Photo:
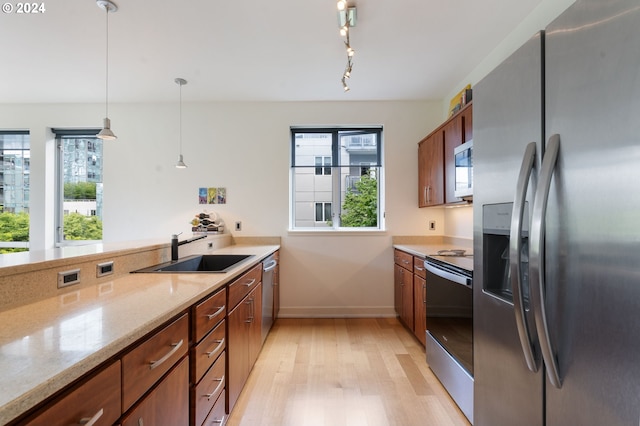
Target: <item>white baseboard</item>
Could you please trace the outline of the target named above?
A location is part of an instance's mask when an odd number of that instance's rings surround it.
[[[365,318],[388,317],[395,317],[396,313],[393,307],[281,307],[278,316],[280,318]]]

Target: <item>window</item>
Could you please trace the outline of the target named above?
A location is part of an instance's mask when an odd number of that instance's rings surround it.
[[[343,230],[356,228],[373,229],[382,229],[381,220],[381,180],[382,165],[381,128],[329,128],[323,129],[291,128],[291,228],[298,230],[310,229]]]
[[[68,245],[80,242],[84,243],[102,240],[102,204],[103,184],[102,179],[103,169],[102,140],[95,137],[100,129],[52,129],[56,136],[57,154],[57,189],[58,187],[56,224],[57,234],[56,241],[58,245]]]
[[[316,166],[315,173],[317,175],[330,175],[331,173],[331,157],[327,156],[324,157],[320,156],[315,158],[315,162]]]
[[[316,207],[315,220],[317,222],[326,222],[331,220],[331,203],[316,203]]]
[[[29,239],[29,204],[30,148],[30,137],[28,131],[0,131],[0,253],[6,253],[24,251],[28,251]]]

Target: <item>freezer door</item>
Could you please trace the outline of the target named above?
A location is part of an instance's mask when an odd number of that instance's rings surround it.
[[[509,253],[511,213],[516,193],[516,186],[527,147],[533,141],[537,147],[525,202],[523,237],[525,237],[537,179],[536,174],[543,134],[542,113],[542,55],[543,33],[535,36],[474,87],[474,331],[474,425],[543,425],[543,376],[531,309],[526,310],[525,317],[530,336],[537,373],[528,369],[517,328],[509,273]]]
[[[547,426],[564,425],[638,425],[640,421],[640,200],[640,33],[640,5],[637,0],[578,1],[546,29],[546,138],[558,133],[560,146],[546,213],[546,307],[553,354],[557,359],[561,385],[559,389],[547,381],[546,392]]]

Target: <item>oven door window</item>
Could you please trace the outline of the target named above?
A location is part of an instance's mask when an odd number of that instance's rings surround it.
[[[427,329],[437,342],[466,369],[473,376],[473,300],[472,288],[445,279],[427,271],[427,304],[426,308],[427,318]]]

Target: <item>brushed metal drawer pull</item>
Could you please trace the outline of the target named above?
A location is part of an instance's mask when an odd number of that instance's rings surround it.
[[[419,271],[424,271],[425,269],[418,266],[415,266],[415,269]]]
[[[212,320],[213,318],[217,316],[225,310],[226,306],[227,305],[224,305],[220,307],[216,312],[212,314],[208,314],[206,315],[208,319],[208,320]]]
[[[185,339],[181,339],[178,343],[172,343],[173,349],[172,349],[160,359],[155,361],[150,361],[149,364],[150,369],[154,369],[163,363],[179,350],[179,349],[182,345]]]
[[[138,426],[144,426],[143,418],[139,418],[138,421]]]
[[[225,422],[226,416],[223,415],[221,419],[213,419],[211,422],[211,424],[223,424]]]
[[[256,279],[251,279],[249,282],[244,284],[245,286],[249,287],[253,285],[256,281]]]
[[[216,394],[217,394],[220,389],[224,384],[225,377],[224,375],[220,378],[214,379],[211,381],[218,381],[220,382],[213,392],[208,394],[202,395],[205,397],[209,400],[210,400],[210,398]]]
[[[205,352],[205,353],[209,359],[213,354],[218,352],[220,348],[224,345],[225,341],[224,337],[223,339],[214,341],[215,342],[219,344],[213,350],[209,352]]]
[[[93,426],[100,418],[104,413],[104,409],[102,407],[99,411],[90,418],[84,418],[80,419],[79,423],[82,425],[89,426]]]

